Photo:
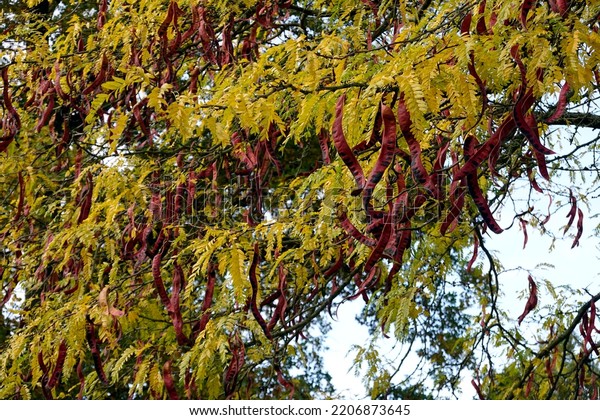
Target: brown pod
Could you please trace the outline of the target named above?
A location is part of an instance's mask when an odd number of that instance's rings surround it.
[[[341,95],[337,102],[335,110],[335,116],[332,133],[333,137],[334,145],[339,155],[353,175],[359,191],[365,186],[365,178],[363,170],[347,142],[343,130],[342,121],[343,123],[343,110],[345,99],[345,95]]]

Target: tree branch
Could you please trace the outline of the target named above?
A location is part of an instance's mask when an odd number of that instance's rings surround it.
[[[551,125],[562,125],[560,126],[570,125],[594,129],[600,129],[600,115],[596,115],[588,113],[574,112],[567,112],[561,117],[548,124]]]

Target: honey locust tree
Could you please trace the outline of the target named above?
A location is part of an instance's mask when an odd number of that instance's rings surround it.
[[[575,247],[583,235],[587,208],[598,188],[597,147],[600,38],[598,34],[600,3],[590,0],[414,0],[193,1],[189,0],[7,1],[2,5],[1,34],[0,280],[2,309],[0,343],[0,398],[253,398],[318,397],[335,395],[321,366],[322,337],[338,304],[359,298],[367,303],[361,320],[370,326],[374,342],[354,354],[372,398],[435,397],[441,392],[459,392],[460,377],[469,374],[480,398],[594,398],[598,390],[598,290],[571,294],[557,291],[534,271],[522,275],[529,292],[520,317],[499,307],[502,266],[487,246],[507,228],[537,229],[552,241],[559,235],[546,225],[552,213],[568,214],[565,229]],[[375,340],[384,336],[402,346],[398,359],[390,360],[377,349]],[[537,309],[538,292],[552,297]],[[405,365],[415,357],[420,360],[411,371]],[[551,198],[551,207],[533,205]],[[533,330],[521,331],[522,320]]]

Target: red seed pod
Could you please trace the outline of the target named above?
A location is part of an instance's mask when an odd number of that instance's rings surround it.
[[[471,272],[472,267],[477,258],[478,254],[479,241],[478,237],[476,233],[474,233],[474,247],[473,254],[467,266],[467,272]]]
[[[58,383],[59,377],[62,372],[67,352],[66,342],[63,339],[59,345],[59,346],[56,364],[53,370],[52,374],[47,383],[47,387],[51,389],[55,387]]]
[[[544,155],[550,155],[555,154],[555,152],[543,145],[540,140],[535,118],[532,114],[525,116],[524,112],[525,112],[523,104],[524,99],[520,98],[517,102],[513,110],[513,116],[517,126],[530,143],[530,144],[535,151]]]
[[[482,162],[490,157],[492,152],[497,149],[503,139],[504,140],[513,131],[516,126],[513,117],[507,117],[485,143],[480,147],[477,150],[464,164],[453,176],[454,179],[459,179],[465,177],[468,173],[472,173],[477,170],[477,169]]]
[[[170,305],[168,309],[169,315],[170,315],[175,332],[176,338],[179,345],[186,345],[190,341],[183,331],[183,321],[180,306],[180,295],[181,291],[185,286],[185,279],[183,271],[181,267],[178,263],[174,263],[173,276],[171,291]]]
[[[546,119],[546,123],[551,123],[561,118],[566,110],[567,104],[567,100],[568,94],[570,90],[570,86],[568,82],[565,81],[560,91],[558,101],[555,110],[551,116]]]
[[[543,191],[540,187],[536,180],[534,175],[532,169],[528,167],[526,170],[527,175],[530,182],[531,187],[536,191],[540,193],[543,193]]]
[[[524,0],[521,6],[520,11],[520,20],[522,25],[524,29],[527,29],[527,16],[530,10],[535,7],[536,0]]]
[[[472,14],[470,11],[463,19],[461,23],[461,29],[460,27],[461,35],[461,36],[465,36],[469,35],[472,18]]]
[[[524,238],[523,248],[524,250],[526,246],[528,241],[527,222],[525,219],[521,218],[519,218],[521,228],[523,232]]]
[[[517,318],[519,326],[524,319],[532,310],[536,308],[538,301],[537,290],[537,286],[530,274],[528,278],[530,294],[525,306],[523,313]]]
[[[152,258],[152,272],[154,285],[156,290],[163,305],[166,309],[170,308],[171,304],[165,288],[161,273],[161,268],[162,254],[158,253]]]
[[[381,104],[381,112],[384,128],[381,150],[375,165],[368,178],[365,186],[362,192],[362,196],[363,206],[367,215],[373,214],[373,207],[371,201],[372,194],[376,186],[383,176],[384,173],[393,160],[396,147],[396,123],[393,112],[388,106]]]
[[[583,214],[581,209],[578,209],[578,213],[577,232],[571,248],[573,248],[577,246],[579,246],[579,241],[582,235],[583,231]]]
[[[338,210],[337,216],[343,229],[352,237],[361,243],[370,247],[374,247],[376,244],[375,240],[367,237],[360,232],[352,223],[347,216],[347,214],[342,210]]]
[[[364,272],[370,272],[373,267],[381,258],[390,238],[392,225],[391,220],[391,216],[386,213],[383,229],[375,247],[372,251],[365,264]]]
[[[486,1],[484,0],[479,4],[479,8],[478,12],[480,16],[477,22],[476,27],[476,31],[478,35],[484,35],[488,33],[488,31],[486,27],[484,14],[486,5]]]
[[[421,160],[421,148],[419,143],[414,136],[411,130],[412,124],[411,118],[402,95],[399,100],[397,114],[398,112],[398,122],[405,140],[406,141],[410,152],[411,168],[415,181],[420,184],[424,184],[428,182],[428,174]]]
[[[498,234],[502,232],[503,230],[498,224],[494,218],[486,199],[479,185],[478,180],[477,171],[475,171],[466,175],[466,181],[469,193],[477,207],[485,223],[494,233]],[[476,138],[472,135],[468,135],[465,140],[464,150],[465,156],[469,157],[474,155],[475,151],[475,147],[478,142]]]
[[[276,368],[278,382],[283,386],[284,386],[289,393],[288,399],[292,399],[295,391],[295,388],[292,382],[288,381],[284,376],[280,367],[276,365],[275,370]]]
[[[250,304],[251,310],[257,322],[258,323],[268,339],[272,339],[272,336],[265,321],[260,312],[257,305],[257,301],[258,289],[259,285],[256,273],[256,269],[258,264],[259,254],[259,248],[258,243],[255,243],[254,248],[254,252],[251,264],[249,270],[249,278],[252,289],[252,294],[250,300]]]
[[[102,30],[106,21],[106,14],[108,6],[108,0],[101,0],[101,1],[98,12],[97,23],[97,27],[98,31]]]
[[[567,232],[571,226],[574,220],[575,216],[577,212],[577,201],[574,195],[573,194],[571,189],[569,189],[570,194],[569,198],[570,204],[571,202],[571,207],[567,215],[569,219],[567,224],[563,232],[563,234]]]
[[[319,143],[321,150],[323,163],[328,166],[331,162],[329,151],[329,133],[323,128],[322,128],[318,135]]]
[[[54,89],[48,90],[48,103],[46,107],[42,113],[35,127],[36,132],[40,132],[43,127],[47,125],[54,109],[55,104]]]
[[[341,95],[337,102],[335,110],[335,116],[332,133],[333,137],[334,145],[340,157],[349,169],[354,177],[357,186],[357,190],[361,191],[365,184],[365,179],[363,170],[347,142],[343,130],[343,110],[345,98],[345,95]]]
[[[480,90],[481,95],[482,99],[482,115],[485,110],[488,102],[487,91],[485,83],[480,77],[477,72],[475,66],[474,57],[474,53],[471,51],[469,54],[470,60],[467,65],[470,74],[475,80]],[[483,16],[480,20],[480,23],[483,19]]]
[[[95,90],[106,80],[109,64],[108,60],[105,54],[103,54],[100,69],[98,74],[92,83],[82,91],[82,95],[87,95],[91,93]]]
[[[209,267],[207,279],[207,283],[201,310],[202,315],[198,323],[193,326],[192,330],[192,341],[205,329],[207,325],[211,315],[209,310],[212,304],[213,296],[216,283],[216,277],[214,267],[211,263]]]
[[[93,178],[91,172],[88,172],[86,176],[86,182],[82,188],[79,196],[79,200],[80,212],[77,223],[80,224],[88,217],[91,209],[93,193]]]
[[[87,339],[91,351],[95,369],[99,379],[105,384],[109,383],[103,368],[103,364],[98,346],[98,338],[95,330],[95,326],[91,318],[87,317],[86,339]]]

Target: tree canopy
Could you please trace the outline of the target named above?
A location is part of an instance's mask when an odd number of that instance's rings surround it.
[[[398,359],[389,361],[374,345],[357,349],[355,356],[372,398],[433,398],[458,391],[461,377],[468,374],[480,398],[598,398],[599,325],[596,307],[600,290],[579,291],[555,288],[532,268],[521,273],[526,293],[523,313],[508,313],[499,306],[502,265],[488,247],[503,230],[521,228],[527,245],[527,228],[540,230],[550,242],[561,239],[549,226],[550,216],[567,217],[563,229],[574,248],[591,225],[588,206],[597,193],[600,66],[600,3],[592,0],[230,0],[83,0],[3,1],[0,23],[1,126],[0,139],[0,398],[313,398],[336,396],[321,362],[322,340],[339,303],[360,298],[366,302],[362,319],[376,340],[385,336],[403,346]],[[409,354],[421,360],[412,372],[405,362]],[[542,308],[537,305],[541,292],[551,297]]]

